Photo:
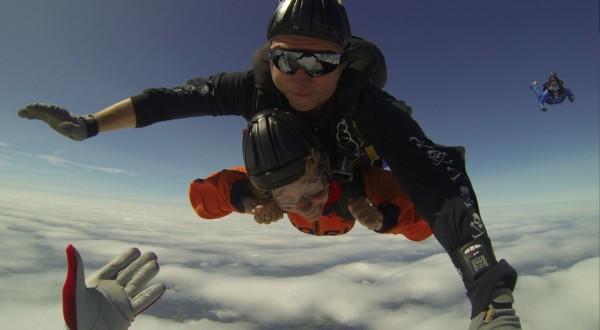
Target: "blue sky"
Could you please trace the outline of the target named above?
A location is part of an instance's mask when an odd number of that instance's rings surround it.
[[[0,2],[0,181],[2,185],[47,191],[57,190],[90,195],[166,200],[186,204],[188,182],[220,169],[243,163],[240,149],[242,118],[197,118],[157,124],[147,128],[109,133],[78,143],[58,135],[42,123],[18,118],[15,111],[31,102],[56,103],[78,114],[89,114],[150,87],[171,87],[181,85],[188,79],[223,71],[238,71],[250,68],[253,51],[265,41],[265,27],[277,1],[201,1],[185,0],[75,1],[9,0]],[[389,73],[386,91],[412,105],[416,120],[436,143],[467,146],[467,169],[482,204],[513,204],[598,199],[600,66],[599,9],[598,0],[470,1],[368,1],[348,0],[344,2],[355,34],[376,42],[386,55]],[[550,107],[549,112],[541,113],[528,86],[532,80],[545,80],[554,69],[577,96],[575,102]]]

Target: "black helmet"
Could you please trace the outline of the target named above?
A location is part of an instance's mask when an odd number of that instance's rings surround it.
[[[280,0],[267,29],[267,37],[269,41],[275,37],[288,34],[295,35],[301,35],[326,40],[334,43],[341,47],[343,52],[351,38],[351,30],[349,22],[344,6],[337,2],[339,0]]]
[[[322,147],[312,131],[301,118],[296,115],[274,109],[268,109],[258,113],[248,122],[243,141],[243,151],[244,161],[248,176],[253,184],[261,189],[268,190],[280,188],[304,176],[308,158],[313,150],[320,152]]]

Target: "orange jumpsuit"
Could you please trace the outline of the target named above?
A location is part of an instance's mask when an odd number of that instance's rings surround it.
[[[376,167],[366,167],[362,169],[362,176],[358,178],[363,180],[366,197],[380,209],[384,215],[384,226],[378,233],[395,234],[401,234],[413,241],[421,241],[432,235],[431,229],[397,182],[393,173]],[[248,184],[245,168],[241,167],[236,167],[215,172],[205,179],[195,179],[190,186],[189,197],[193,208],[200,217],[206,219],[214,219],[223,217],[233,212],[244,213],[241,203],[242,195],[252,197]],[[324,209],[323,214],[317,221],[311,222],[294,213],[288,213],[289,220],[297,229],[305,233],[315,235],[342,235],[348,232],[353,228],[355,220],[346,220],[337,214],[333,207],[340,195],[338,182],[331,180],[330,185],[329,200]]]

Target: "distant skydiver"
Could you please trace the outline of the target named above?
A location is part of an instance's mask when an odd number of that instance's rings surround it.
[[[559,79],[555,71],[552,71],[550,77],[547,82],[540,86],[539,81],[533,81],[530,85],[530,89],[534,91],[536,94],[541,111],[547,111],[545,104],[551,105],[563,103],[566,97],[572,104],[575,98],[570,89],[563,86],[563,81]]]

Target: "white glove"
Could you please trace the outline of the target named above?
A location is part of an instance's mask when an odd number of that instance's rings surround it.
[[[63,312],[66,325],[70,330],[86,330],[90,329],[101,330],[115,330],[128,329],[134,317],[149,307],[160,298],[166,289],[163,284],[157,283],[142,291],[144,285],[154,277],[159,271],[156,254],[147,252],[140,256],[140,251],[136,248],[127,249],[106,265],[85,279],[83,262],[77,250],[70,244],[66,250],[68,265],[67,276],[63,288]]]
[[[493,291],[492,295],[493,299],[487,311],[483,311],[471,320],[469,330],[522,330],[520,320],[512,306],[514,301],[511,290],[507,288],[501,288]]]
[[[89,115],[85,117],[72,115],[70,112],[63,108],[54,105],[41,103],[34,103],[26,106],[17,112],[18,116],[29,119],[36,119],[44,121],[52,128],[61,134],[74,140],[80,141],[98,134],[98,126],[93,116]]]

